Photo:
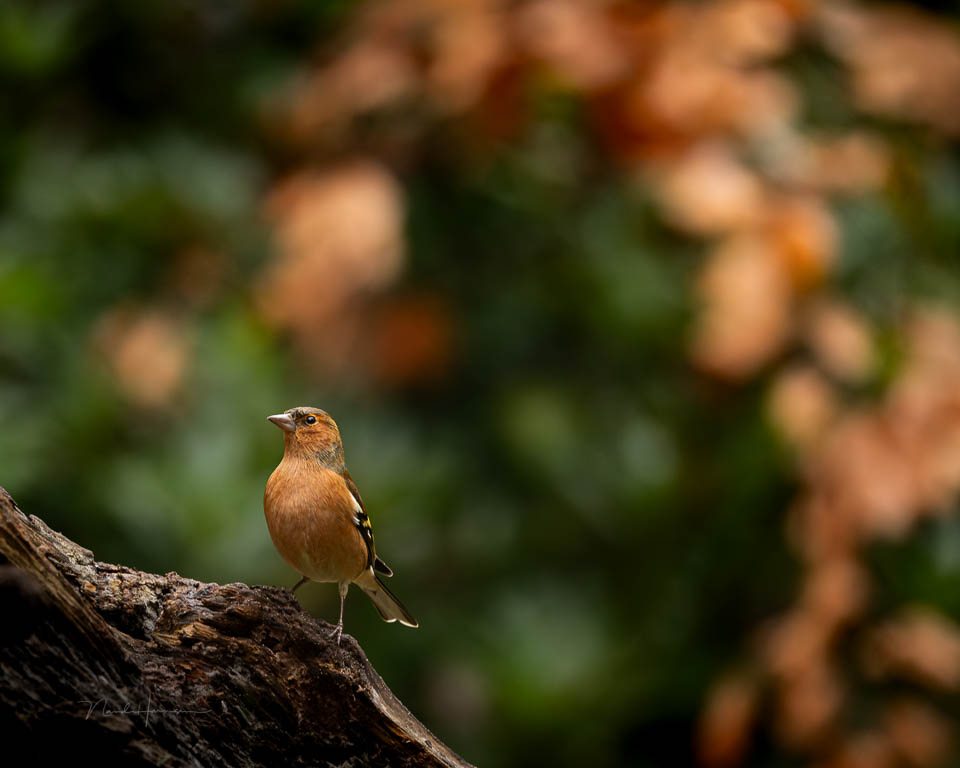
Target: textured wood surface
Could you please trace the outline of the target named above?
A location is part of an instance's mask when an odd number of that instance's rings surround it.
[[[34,760],[71,757],[108,764],[183,766],[465,766],[469,765],[436,739],[389,690],[352,637],[344,635],[340,648],[328,638],[331,626],[302,611],[292,593],[274,587],[202,583],[171,573],[162,576],[95,561],[92,553],[19,510],[7,492],[0,487],[0,728],[10,749],[17,740],[32,750]]]

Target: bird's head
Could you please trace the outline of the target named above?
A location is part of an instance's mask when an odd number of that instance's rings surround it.
[[[279,414],[269,416],[268,420],[284,431],[285,456],[296,458],[313,458],[332,468],[342,470],[344,465],[342,443],[340,433],[336,423],[325,411],[312,407],[296,407]]]

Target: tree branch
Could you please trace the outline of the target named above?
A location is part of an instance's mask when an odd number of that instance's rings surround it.
[[[291,592],[273,587],[200,583],[172,573],[162,576],[95,561],[92,553],[52,530],[37,517],[24,515],[0,486],[0,696],[0,732],[34,750],[34,760],[89,752],[102,764],[188,766],[329,765],[469,768],[468,764],[440,742],[393,696],[353,638],[345,635],[339,648],[328,636],[331,626],[304,613]]]

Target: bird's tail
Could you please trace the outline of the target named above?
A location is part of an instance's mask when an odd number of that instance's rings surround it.
[[[402,604],[396,596],[385,586],[383,581],[369,568],[355,581],[371,599],[382,619],[387,622],[398,621],[402,624],[414,628],[418,627],[418,622]]]

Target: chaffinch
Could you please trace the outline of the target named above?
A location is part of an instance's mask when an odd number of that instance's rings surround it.
[[[284,431],[284,456],[267,482],[264,498],[264,513],[273,543],[285,561],[303,576],[293,590],[307,581],[339,583],[340,617],[334,631],[338,644],[342,635],[344,602],[350,584],[355,583],[370,597],[382,618],[388,622],[398,621],[408,627],[418,627],[418,622],[386,587],[377,573],[392,576],[392,570],[376,555],[372,528],[357,488],[346,469],[340,432],[334,420],[324,411],[313,407],[297,407],[267,418]]]

